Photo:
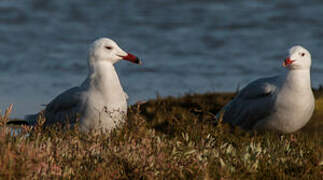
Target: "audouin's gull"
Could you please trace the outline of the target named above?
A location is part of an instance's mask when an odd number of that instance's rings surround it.
[[[106,38],[101,38],[95,41],[94,41],[89,50],[89,73],[87,78],[80,86],[69,89],[59,95],[55,98],[46,106],[45,113],[46,121],[44,125],[49,125],[57,122],[64,123],[75,120],[78,113],[80,114],[80,126],[81,130],[86,131],[93,129],[108,131],[125,121],[127,110],[127,95],[124,91],[121,85],[113,64],[121,60],[127,60],[134,63],[139,64],[142,62],[135,56],[122,50],[113,40]],[[25,120],[31,125],[35,125],[38,114],[26,116]]]
[[[258,79],[250,83],[240,91],[236,97],[230,102],[218,113],[217,117],[222,117],[222,122],[227,122],[233,125],[239,126],[245,129],[272,129],[284,133],[291,133],[296,131],[303,127],[308,122],[312,115],[314,110],[315,102],[311,86],[310,76],[311,58],[310,52],[301,46],[294,46],[289,51],[289,57],[287,57],[283,63],[283,67],[287,67],[288,71],[280,75],[272,77]]]

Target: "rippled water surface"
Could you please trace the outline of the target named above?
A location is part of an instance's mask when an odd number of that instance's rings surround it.
[[[13,117],[21,117],[25,114],[39,111],[45,104],[63,90],[79,84],[83,81],[87,74],[87,50],[90,43],[98,37],[106,36],[116,40],[122,48],[140,57],[144,64],[140,66],[126,62],[121,62],[116,65],[119,76],[126,91],[130,97],[130,103],[156,97],[157,94],[164,96],[170,95],[177,96],[187,93],[218,91],[234,91],[238,84],[243,84],[258,77],[276,74],[283,70],[281,66],[282,60],[286,57],[288,47],[297,44],[301,44],[311,51],[313,60],[312,73],[312,81],[314,88],[323,83],[323,63],[321,57],[323,53],[323,1],[314,0],[300,1],[289,0],[272,2],[247,0],[239,2],[232,0],[227,1],[195,0],[145,0],[123,1],[119,0],[109,1],[98,0],[94,1],[64,0],[36,0],[14,1],[5,0],[0,2],[0,108],[3,109],[13,102],[15,108]]]

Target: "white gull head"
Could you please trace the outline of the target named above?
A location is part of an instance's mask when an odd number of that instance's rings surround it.
[[[106,38],[100,38],[93,42],[91,46],[90,47],[89,53],[90,59],[89,57],[90,64],[93,64],[102,61],[109,62],[113,64],[123,59],[123,60],[127,60],[134,63],[139,64],[142,62],[135,56],[129,53],[127,53],[118,46],[116,42],[110,39]]]
[[[311,66],[311,55],[308,50],[301,46],[297,45],[298,46],[293,46],[289,51],[289,55],[285,60],[283,63],[283,66],[288,68],[292,70],[300,69],[305,70],[309,70]]]

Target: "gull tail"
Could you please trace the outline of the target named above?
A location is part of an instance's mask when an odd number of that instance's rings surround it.
[[[26,115],[23,120],[15,119],[17,120],[11,120],[6,123],[9,125],[25,125],[34,126],[37,122],[37,121],[39,114],[29,114],[31,115]]]

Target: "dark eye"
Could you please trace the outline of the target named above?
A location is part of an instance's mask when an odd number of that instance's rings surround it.
[[[301,53],[301,56],[305,56],[305,53]]]
[[[105,46],[106,49],[111,50],[113,48],[110,46]]]

